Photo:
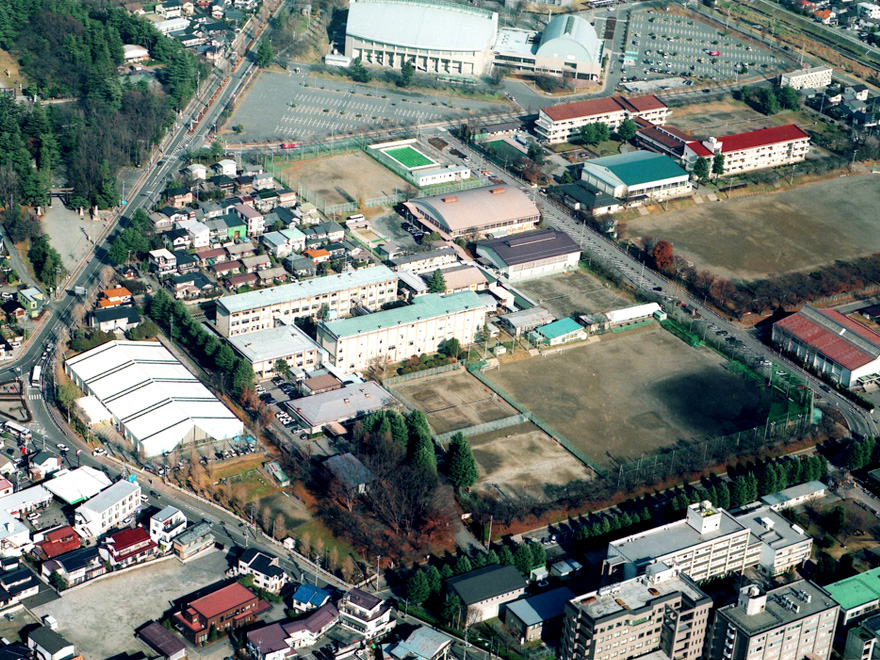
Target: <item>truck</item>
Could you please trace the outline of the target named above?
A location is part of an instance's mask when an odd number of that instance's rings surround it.
[[[80,296],[84,296],[88,293],[86,287],[80,286],[74,286],[73,291],[74,295]]]

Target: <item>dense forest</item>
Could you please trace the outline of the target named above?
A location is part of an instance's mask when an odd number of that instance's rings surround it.
[[[73,206],[108,208],[119,202],[114,177],[121,166],[140,163],[196,90],[198,64],[195,56],[173,40],[162,35],[145,19],[129,15],[123,8],[106,8],[85,0],[3,0],[0,4],[0,48],[9,51],[18,62],[28,83],[25,93],[43,98],[72,98],[72,102],[46,105],[16,103],[7,94],[0,97],[0,205],[45,204],[54,169],[60,166],[59,178],[74,190],[71,200]],[[124,63],[123,44],[136,44],[148,48],[153,62],[162,65],[155,79],[143,75],[136,83],[117,71]]]

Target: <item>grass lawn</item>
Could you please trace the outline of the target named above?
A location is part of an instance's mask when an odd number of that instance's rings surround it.
[[[496,140],[485,144],[487,149],[494,153],[498,160],[508,163],[512,163],[526,155],[508,143],[502,140]]]
[[[592,151],[596,153],[600,157],[620,154],[619,150],[622,143],[621,140],[613,139],[601,142],[597,145],[587,147]]]
[[[212,475],[216,481],[225,478],[229,478],[252,470],[261,467],[265,460],[262,456],[258,457],[253,457],[245,461],[221,463],[220,465],[213,468]]]
[[[434,162],[415,149],[409,146],[383,150],[385,154],[408,169],[426,166],[434,164]]]

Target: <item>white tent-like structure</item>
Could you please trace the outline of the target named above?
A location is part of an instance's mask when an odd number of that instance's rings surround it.
[[[245,432],[242,422],[161,344],[156,342],[113,341],[67,360],[64,369],[85,394],[95,396],[112,414],[117,429],[140,450],[148,456],[155,456],[172,450],[182,443],[210,438],[218,440],[232,438]]]
[[[102,472],[88,466],[83,466],[72,470],[58,472],[54,478],[44,482],[43,486],[56,497],[71,505],[80,503],[93,497],[112,484],[111,480]]]

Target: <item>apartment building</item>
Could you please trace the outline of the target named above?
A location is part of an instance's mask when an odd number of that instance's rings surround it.
[[[660,99],[653,95],[627,98],[617,96],[581,101],[542,108],[535,125],[538,136],[550,144],[563,143],[577,136],[582,126],[597,123],[604,123],[612,130],[616,129],[624,120],[640,118],[657,125],[664,125],[672,111]]]
[[[487,312],[495,308],[495,301],[469,290],[447,295],[428,294],[415,298],[412,304],[358,317],[319,323],[316,341],[328,352],[331,363],[345,372],[360,371],[377,362],[396,362],[418,355],[437,351],[443,341],[455,338],[463,345],[473,343],[475,334],[486,324]]]
[[[811,556],[812,537],[808,536],[802,528],[790,522],[767,505],[737,516],[737,520],[750,530],[751,538],[759,542],[761,547],[759,563],[759,568],[765,576],[774,577],[782,574],[803,564]]]
[[[876,614],[880,608],[880,567],[870,570],[825,586],[825,590],[838,605],[840,609],[839,632],[841,636],[845,630],[869,616]]]
[[[356,305],[374,309],[397,299],[397,288],[398,276],[386,266],[378,265],[334,275],[301,281],[277,287],[222,297],[217,301],[217,331],[225,338],[274,327],[277,319],[291,324],[295,318],[317,315],[324,304],[330,317],[349,315]]]
[[[766,128],[717,138],[711,137],[701,142],[695,141],[686,143],[683,159],[691,165],[700,157],[711,159],[721,153],[724,157],[724,175],[728,176],[754,170],[794,164],[805,159],[810,149],[810,136],[794,124],[783,126]]]
[[[823,89],[832,83],[832,68],[824,66],[817,66],[780,74],[779,82],[780,86],[790,86],[796,90],[809,89]]]
[[[738,602],[718,609],[707,642],[706,657],[719,660],[798,660],[806,657],[812,660],[826,660],[830,657],[835,624],[839,607],[822,589],[810,582],[800,580],[784,586],[765,592],[756,585],[747,585],[740,590]]]
[[[178,509],[170,505],[165,507],[150,519],[150,536],[157,545],[160,553],[168,553],[171,549],[173,539],[180,534],[186,529],[187,519],[185,515]]]
[[[686,574],[694,581],[700,581],[734,572],[741,573],[748,567],[758,565],[760,558],[761,545],[750,540],[750,530],[724,509],[713,507],[708,501],[688,506],[685,519],[615,541],[609,544],[607,557],[603,569],[607,575],[621,579],[628,579],[643,574],[648,566],[655,562],[661,562]]]
[[[275,368],[278,361],[283,359],[290,368],[315,369],[322,363],[323,350],[309,336],[293,323],[278,322],[275,327],[229,338],[229,343],[235,352],[250,363],[258,379],[267,379],[276,375]]]
[[[692,660],[700,657],[702,653],[712,601],[693,581],[662,563],[650,565],[645,575],[600,589],[581,596],[569,602],[566,607],[561,648],[562,660],[624,660],[643,656],[654,651],[659,651],[676,660]]]
[[[81,505],[75,511],[75,521],[74,526],[81,535],[98,537],[114,527],[122,524],[141,507],[141,488],[137,481],[122,480],[115,483]]]

